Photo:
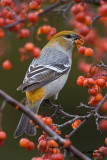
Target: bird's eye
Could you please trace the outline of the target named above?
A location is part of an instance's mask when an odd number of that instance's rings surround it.
[[[68,38],[72,38],[72,36],[71,35],[67,35],[64,37]]]

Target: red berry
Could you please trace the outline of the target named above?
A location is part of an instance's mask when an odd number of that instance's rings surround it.
[[[30,31],[27,29],[21,29],[18,34],[18,37],[21,38],[26,38],[30,36]]]
[[[104,119],[100,121],[99,124],[100,129],[103,131],[107,130],[107,120]]]
[[[105,86],[106,82],[105,80],[100,78],[101,79],[98,79],[96,80],[96,84],[100,87],[101,87]]]
[[[89,85],[95,85],[96,83],[93,78],[88,78],[87,81]]]
[[[23,139],[20,139],[19,143],[20,147],[27,148],[29,145],[30,141],[26,138],[21,138]]]
[[[35,145],[32,141],[30,141],[28,147],[26,147],[26,150],[31,151],[34,149]]]
[[[107,16],[107,4],[102,5],[99,9],[99,13],[103,16]]]
[[[85,51],[85,56],[89,57],[93,55],[93,49],[89,48],[86,48]]]
[[[0,141],[2,141],[6,140],[7,135],[6,134],[4,131],[0,131]]]
[[[28,21],[34,23],[36,23],[38,20],[38,15],[33,12],[30,12],[28,15]]]
[[[39,58],[40,56],[41,51],[40,48],[36,47],[35,47],[31,54],[33,58]]]
[[[54,140],[49,140],[48,142],[48,146],[51,148],[57,148],[58,147],[58,143]]]
[[[83,23],[85,20],[85,13],[83,12],[81,12],[76,15],[76,20]]]
[[[86,47],[80,46],[82,47],[78,48],[78,53],[80,54],[84,54],[85,52]]]
[[[107,148],[103,146],[101,147],[100,147],[98,151],[100,151],[98,152],[102,154],[100,155],[104,155],[103,156],[107,154]]]
[[[69,139],[65,139],[63,143],[64,148],[67,148],[71,146],[71,141]]]
[[[93,87],[92,89],[91,87],[88,91],[89,94],[94,96],[97,95],[97,89]]]
[[[29,43],[26,43],[24,47],[26,51],[31,52],[33,51],[35,46],[34,45],[32,42],[27,42]]]
[[[84,21],[85,25],[90,26],[90,25],[92,21],[90,16],[86,16],[85,19],[85,23]]]
[[[78,28],[78,31],[81,35],[86,36],[89,32],[89,30],[87,26],[80,26],[82,27]]]
[[[101,106],[100,110],[106,113],[107,113],[107,101]]]
[[[96,149],[93,153],[94,160],[99,154],[99,151],[97,150]],[[102,155],[101,155],[96,159],[100,160],[102,157]]]
[[[38,145],[37,147],[39,151],[44,152],[45,152],[45,151],[47,147],[47,141],[45,140],[41,140]]]
[[[41,33],[45,34],[49,34],[51,30],[51,27],[48,25],[43,25],[41,28]]]
[[[83,86],[83,83],[85,79],[85,77],[81,76],[79,76],[77,80],[77,83],[79,86]]]
[[[95,100],[98,102],[100,102],[103,98],[102,94],[98,94],[95,96]]]
[[[107,138],[105,138],[105,145],[107,145]]]
[[[49,126],[52,124],[52,119],[49,117],[44,117],[43,120],[44,123]]]
[[[5,60],[2,65],[2,67],[6,70],[10,70],[12,68],[12,64],[11,64],[10,60]]]
[[[39,6],[37,2],[36,1],[32,1],[32,3],[31,1],[29,5],[30,9],[38,9],[38,5]]]

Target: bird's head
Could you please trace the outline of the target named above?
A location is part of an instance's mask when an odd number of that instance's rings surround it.
[[[75,45],[77,40],[81,39],[81,38],[76,32],[70,31],[62,31],[58,33],[52,37],[49,43],[50,44],[53,46],[60,47],[64,50],[67,51],[68,51],[72,50]]]

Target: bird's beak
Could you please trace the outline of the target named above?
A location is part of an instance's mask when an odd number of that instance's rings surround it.
[[[79,47],[84,44],[84,40],[83,36],[79,35],[76,35],[74,38],[74,44],[78,47]]]

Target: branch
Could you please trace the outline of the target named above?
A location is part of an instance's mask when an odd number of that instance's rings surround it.
[[[33,120],[34,123],[39,125],[41,129],[45,131],[50,137],[56,137],[56,140],[60,146],[63,146],[64,139],[58,135],[50,128],[46,125],[35,115],[33,111],[32,112],[29,108],[25,108],[25,106],[20,103],[13,98],[11,97],[3,91],[1,89],[0,91],[0,97],[4,99],[9,103],[10,103],[15,109],[17,105],[18,106],[17,109],[26,114],[29,118]],[[71,146],[65,149],[69,150],[68,151],[73,153],[75,157],[76,157],[81,160],[92,160],[89,158],[73,146]]]

